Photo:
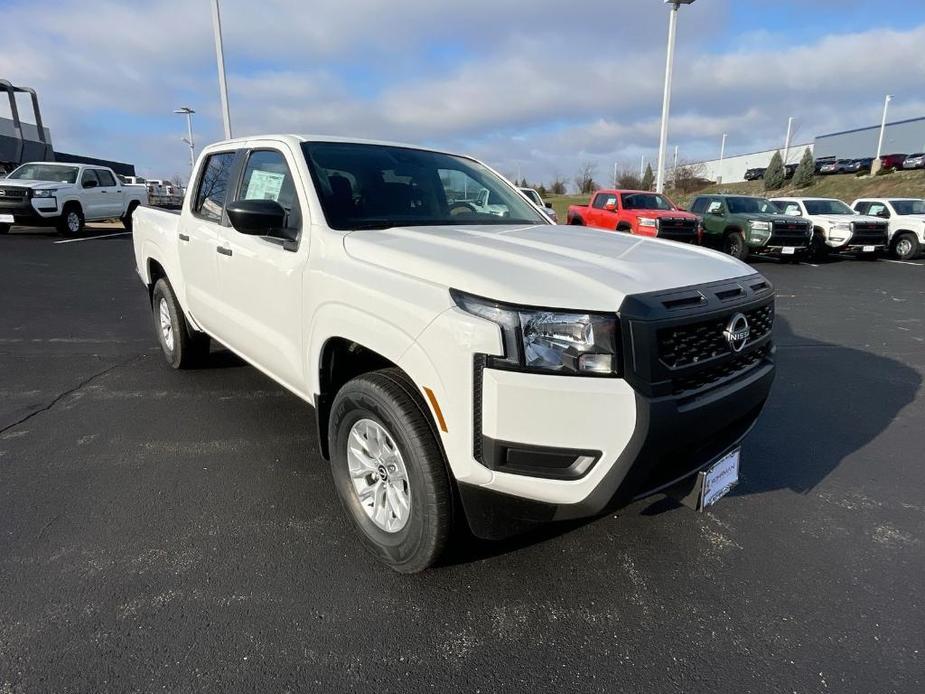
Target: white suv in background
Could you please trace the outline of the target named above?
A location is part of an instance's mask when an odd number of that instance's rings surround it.
[[[889,243],[892,253],[901,260],[907,260],[916,257],[925,245],[925,200],[913,198],[864,198],[853,201],[852,207],[856,212],[887,220],[888,225]]]
[[[812,253],[818,260],[834,253],[854,254],[864,259],[874,259],[886,251],[888,240],[887,224],[878,217],[859,214],[841,200],[830,198],[786,197],[771,199],[784,215],[799,216],[809,219],[813,226]]]

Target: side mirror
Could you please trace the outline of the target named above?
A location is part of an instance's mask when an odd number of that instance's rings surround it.
[[[546,208],[553,209],[553,206],[551,202],[546,202],[544,203]]]
[[[616,204],[611,202],[609,202],[605,204],[604,209],[605,211],[612,212],[616,210]]]
[[[97,180],[91,180],[86,181],[82,183],[82,187],[86,189],[96,188],[99,184]]]
[[[881,210],[876,213],[876,216],[883,218],[889,218],[890,214],[888,210],[884,209]]]
[[[295,240],[294,231],[285,229],[286,211],[278,202],[271,200],[238,200],[226,205],[226,211],[233,228],[240,233],[247,235],[260,236],[275,236],[284,238],[288,240]]]

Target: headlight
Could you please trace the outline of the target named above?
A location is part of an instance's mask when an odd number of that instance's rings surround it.
[[[769,232],[771,229],[771,224],[766,221],[749,221],[750,228],[754,231],[758,231]]]
[[[655,218],[643,217],[639,217],[638,220],[638,225],[645,227],[657,227],[657,221]]]
[[[58,191],[55,189],[43,189],[39,190],[34,190],[32,194],[32,198],[50,198],[54,197]]]
[[[611,376],[618,374],[617,346],[617,319],[614,315],[525,308],[504,304],[453,290],[450,294],[457,306],[468,313],[496,323],[501,329],[504,348],[504,356],[489,356],[489,365],[498,368],[557,374]]]
[[[838,222],[830,225],[829,230],[835,232],[842,232],[846,233],[851,231],[851,224],[843,222]]]

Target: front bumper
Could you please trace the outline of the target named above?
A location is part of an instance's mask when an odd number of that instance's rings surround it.
[[[0,214],[13,216],[16,224],[25,225],[40,225],[59,215],[57,199],[53,198],[30,198],[11,199],[5,197],[0,199]]]
[[[624,379],[598,379],[500,372],[475,366],[474,457],[495,472],[490,483],[477,485],[460,481],[458,488],[472,533],[485,539],[500,539],[549,521],[586,517],[658,492],[696,473],[740,443],[756,422],[771,389],[774,373],[770,307],[773,294],[769,284],[754,291],[745,280],[696,288],[696,293],[713,298],[740,289],[745,300],[726,302],[712,298],[704,302],[709,311],[679,309],[678,314],[653,316],[647,310],[664,299],[664,295],[631,297],[621,310],[625,360]],[[754,318],[756,340],[739,354],[700,357],[700,349],[713,350],[713,344],[699,344],[703,330],[739,311]],[[676,328],[669,367],[648,353],[663,353],[664,331]],[[675,291],[664,301],[687,300]],[[681,354],[697,357],[685,362]]]

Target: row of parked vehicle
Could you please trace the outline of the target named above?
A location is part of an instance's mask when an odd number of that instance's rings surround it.
[[[815,161],[815,175],[847,174],[865,172],[870,173],[875,157],[845,158],[825,157]],[[891,170],[903,170],[925,169],[925,151],[911,154],[903,154],[899,153],[882,155],[880,159],[882,169]],[[766,167],[748,168],[744,175],[745,180],[759,180],[764,178]],[[785,166],[786,178],[792,178],[799,164],[792,163]]]
[[[771,199],[746,195],[714,194],[696,196],[688,210],[681,208],[665,195],[646,191],[622,190],[602,190],[595,193],[586,205],[571,205],[566,223],[713,247],[745,261],[751,256],[775,256],[795,262],[810,258],[821,259],[834,254],[846,254],[866,259],[875,259],[887,253],[904,260],[916,257],[925,245],[925,200],[901,198],[862,198],[849,205],[838,199],[805,197],[783,197]]]

